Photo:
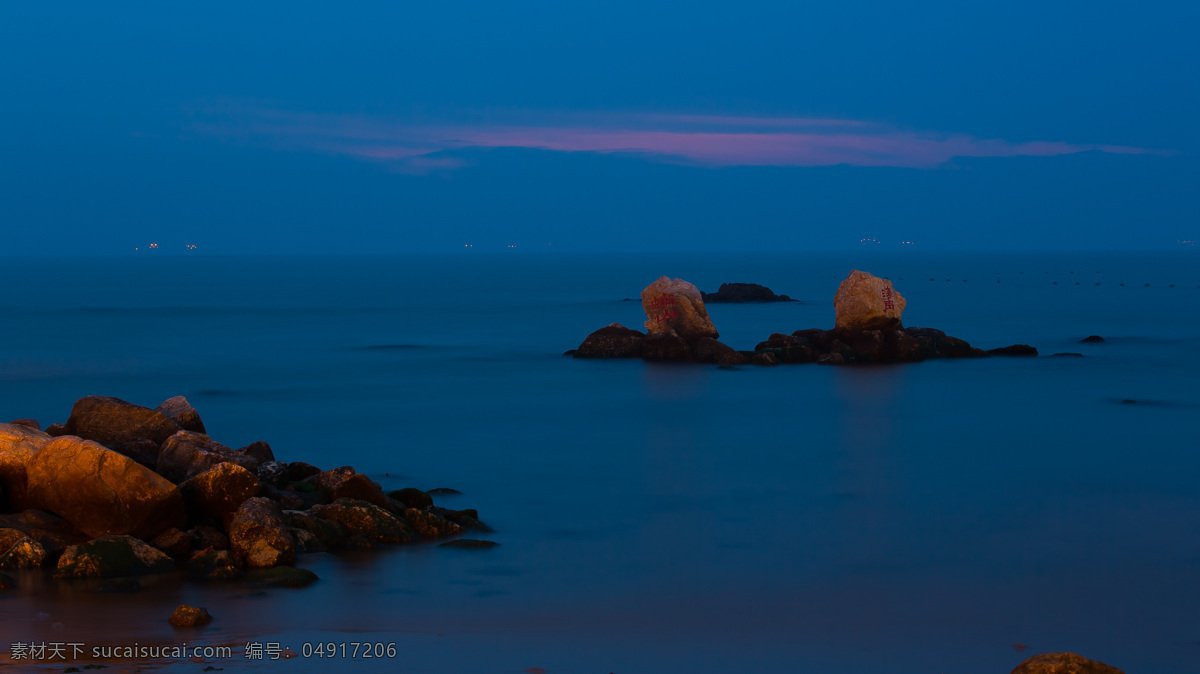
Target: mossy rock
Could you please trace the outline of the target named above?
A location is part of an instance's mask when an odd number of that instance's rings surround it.
[[[316,582],[319,578],[315,573],[309,570],[290,566],[279,566],[269,569],[256,570],[248,574],[246,580],[247,585],[258,588],[267,587],[285,587],[294,588],[305,587]]]

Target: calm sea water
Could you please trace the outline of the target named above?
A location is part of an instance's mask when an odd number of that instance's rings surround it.
[[[390,488],[450,486],[463,491],[440,505],[478,508],[502,547],[477,553],[420,546],[300,558],[323,579],[310,589],[255,593],[235,585],[196,585],[171,577],[148,578],[140,595],[100,595],[24,572],[20,591],[0,595],[0,652],[12,641],[234,645],[234,658],[209,662],[226,670],[323,671],[342,662],[251,663],[240,656],[245,642],[396,642],[397,661],[357,661],[361,671],[446,672],[806,672],[849,674],[1006,672],[1031,653],[1069,649],[1140,674],[1192,673],[1200,659],[1200,392],[1200,266],[1196,255],[963,257],[906,255],[589,257],[546,254],[499,256],[7,260],[0,269],[0,417],[64,421],[75,398],[99,393],[150,406],[179,393],[193,401],[214,438],[234,447],[266,439],[280,458],[331,467],[350,464]],[[772,332],[833,325],[832,295],[852,267],[889,277],[907,300],[906,325],[937,327],[985,349],[1019,342],[1084,358],[989,359],[868,367],[717,367],[575,360],[560,355],[593,330],[614,321],[641,327],[640,289],[665,273],[713,290],[724,281],[759,282],[804,304],[709,305],[724,342],[748,350]],[[174,633],[164,620],[181,601],[206,606],[217,620],[206,630]],[[1106,337],[1104,344],[1077,343],[1091,333]]]

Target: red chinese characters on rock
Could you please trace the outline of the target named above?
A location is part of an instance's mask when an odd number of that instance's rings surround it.
[[[884,287],[881,291],[881,296],[884,302],[884,307],[885,311],[893,311],[895,308],[892,290],[890,286],[888,287]]]
[[[664,294],[653,299],[650,303],[650,308],[655,310],[656,316],[652,318],[658,321],[662,321],[677,318],[676,307],[677,301],[676,297],[672,295]]]

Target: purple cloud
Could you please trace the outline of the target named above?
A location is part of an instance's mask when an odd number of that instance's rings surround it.
[[[1124,154],[1160,154],[1164,152],[1135,147],[1055,142],[1015,142],[999,139],[980,139],[969,135],[906,131],[860,120],[712,116],[696,115],[567,113],[510,115],[451,124],[395,121],[373,116],[306,113],[269,109],[227,106],[208,110],[208,121],[195,125],[203,132],[247,140],[284,150],[321,152],[386,163],[408,173],[447,170],[463,165],[462,160],[435,154],[459,149],[517,147],[563,152],[634,153],[654,161],[710,166],[812,166],[847,165],[933,168],[961,157],[1055,156],[1087,151]]]

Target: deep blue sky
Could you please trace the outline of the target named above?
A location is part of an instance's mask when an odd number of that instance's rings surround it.
[[[1015,2],[841,3],[609,2],[434,3],[230,3],[180,8],[171,3],[0,4],[0,214],[7,253],[127,253],[154,240],[173,253],[190,241],[206,252],[317,251],[496,250],[511,244],[537,250],[784,249],[845,248],[871,236],[889,247],[910,239],[921,249],[1171,248],[1199,236],[1200,11],[1194,3]]]

